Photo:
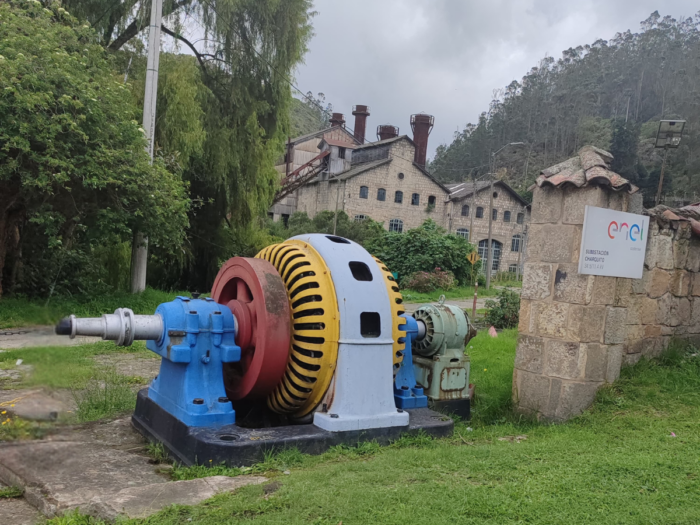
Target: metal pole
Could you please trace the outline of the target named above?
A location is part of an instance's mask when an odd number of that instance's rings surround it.
[[[336,201],[334,218],[333,227],[333,234],[335,237],[336,233],[337,221],[338,214],[339,198],[340,180],[338,180],[337,183]]]
[[[527,210],[523,209],[523,222],[521,225],[521,231],[519,243],[518,258],[516,273],[516,281],[519,281],[520,277],[521,267],[521,256],[524,246],[524,234],[525,212]]]
[[[473,227],[474,223],[475,207],[476,191],[477,193],[476,184],[476,174],[474,174],[473,179],[473,190],[471,206],[470,213],[470,218],[469,241],[473,244],[472,240],[474,233]]]
[[[656,205],[659,206],[662,191],[662,187],[664,178],[664,173],[667,155],[668,153],[668,148],[667,146],[663,149],[665,150],[660,177],[659,184],[656,197]]]
[[[158,80],[160,41],[162,14],[162,0],[152,0],[152,5],[149,29],[147,67],[143,114],[143,127],[147,140],[147,151],[152,163],[153,157],[155,124]],[[142,233],[135,230],[132,245],[131,276],[131,293],[137,293],[145,291],[148,249],[148,238]]]

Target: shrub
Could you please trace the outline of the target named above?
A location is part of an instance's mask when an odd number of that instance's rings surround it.
[[[424,293],[430,292],[439,289],[450,290],[456,287],[456,280],[453,273],[437,267],[433,271],[429,272],[422,271],[411,274],[405,281],[405,287],[409,289]]]
[[[488,300],[484,303],[487,310],[485,319],[488,324],[498,328],[513,328],[517,326],[519,321],[520,297],[518,293],[508,289],[503,289],[498,294],[497,301],[492,300]]]

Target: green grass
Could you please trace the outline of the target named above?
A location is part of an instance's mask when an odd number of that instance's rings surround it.
[[[97,355],[119,352],[124,353],[139,353],[147,357],[155,356],[147,350],[144,342],[137,341],[130,347],[118,347],[113,342],[107,341],[77,346],[59,347],[41,347],[10,350],[0,353],[0,368],[8,368],[13,366],[17,359],[22,359],[24,364],[31,365],[33,369],[31,375],[25,377],[20,386],[46,386],[52,388],[84,388],[90,380],[98,377],[100,367],[92,358]]]
[[[159,304],[172,300],[179,295],[190,295],[185,292],[165,292],[148,288],[142,294],[132,294],[124,292],[116,292],[108,295],[94,296],[52,297],[47,308],[45,299],[28,299],[20,297],[10,297],[0,299],[0,329],[37,325],[53,324],[63,317],[72,314],[79,316],[100,316],[104,313],[111,313],[118,308],[123,307],[130,308],[137,314],[152,314]]]
[[[24,489],[14,486],[0,488],[0,499],[18,498],[22,496],[24,492]]]
[[[137,394],[132,390],[130,378],[117,373],[114,368],[99,369],[83,387],[78,389],[73,389],[73,393],[77,406],[77,417],[80,422],[94,421],[129,411],[134,409]]]
[[[263,472],[281,485],[273,494],[266,494],[263,486],[247,486],[233,494],[221,494],[195,507],[173,506],[145,520],[128,520],[131,525],[214,524],[256,523],[261,524],[375,524],[441,523],[492,524],[514,523],[571,524],[694,524],[700,522],[700,356],[677,345],[660,360],[642,362],[623,371],[619,382],[600,391],[595,405],[580,417],[562,425],[545,425],[520,418],[512,413],[509,402],[516,331],[503,331],[495,340],[482,333],[470,345],[472,380],[477,386],[477,399],[472,422],[458,422],[454,437],[437,440],[422,436],[404,438],[385,448],[369,442],[356,447],[336,447],[320,456],[308,456],[291,449],[267,456],[263,463],[247,469],[175,467],[171,475],[177,480],[217,474],[232,475]],[[84,525],[89,521],[55,521],[53,525]]]
[[[474,286],[461,286],[450,290],[445,290],[439,289],[432,292],[424,293],[408,289],[402,289],[401,292],[405,302],[431,302],[438,301],[442,294],[448,299],[472,299],[474,295]],[[491,289],[487,290],[484,286],[479,286],[478,293],[478,297],[495,297],[498,293],[500,287],[520,288],[523,283],[514,281],[512,282],[505,282],[501,283],[497,282],[492,283]]]

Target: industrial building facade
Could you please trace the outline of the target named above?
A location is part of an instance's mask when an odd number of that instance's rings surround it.
[[[493,190],[488,182],[441,184],[425,170],[427,139],[433,124],[432,116],[420,114],[412,116],[413,138],[398,134],[398,128],[391,126],[378,126],[378,142],[364,143],[364,122],[356,120],[354,135],[345,129],[342,115],[334,113],[333,126],[317,134],[290,141],[290,150],[302,146],[311,159],[321,156],[315,175],[301,186],[283,203],[278,204],[269,211],[275,220],[284,220],[295,211],[305,212],[311,217],[325,210],[342,210],[355,220],[369,218],[383,223],[386,229],[400,233],[419,226],[429,217],[449,232],[462,236],[478,246],[480,255],[485,259],[488,236],[488,213],[491,196],[493,191],[493,219],[492,223],[493,271],[515,271],[526,260],[522,251],[530,213],[529,204],[505,183],[494,180]],[[276,168],[282,173],[304,169],[295,150],[293,166],[280,165]],[[367,106],[355,106],[362,108],[369,114]]]

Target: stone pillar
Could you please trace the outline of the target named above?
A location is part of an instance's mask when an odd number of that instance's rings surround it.
[[[534,191],[527,250],[528,260],[524,267],[518,343],[513,380],[513,398],[517,410],[544,420],[563,421],[580,413],[592,403],[598,387],[618,378],[627,334],[627,308],[632,280],[578,274],[578,260],[586,205],[629,211],[629,195],[625,192],[614,192],[600,186],[576,187],[569,185],[565,188],[545,186]]]

